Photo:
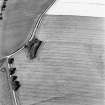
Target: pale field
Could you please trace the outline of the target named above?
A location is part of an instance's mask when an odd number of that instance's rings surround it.
[[[85,16],[100,17],[105,17],[105,0],[57,0],[55,4],[48,10],[47,14],[54,15],[70,15]]]
[[[104,39],[105,32],[104,25],[104,18],[83,17],[77,16],[50,16],[46,15],[44,18],[42,23],[36,36],[41,40],[43,41],[43,44],[40,49],[37,58],[31,61],[28,59],[26,57],[24,50],[14,55],[15,59],[15,64],[13,64],[17,67],[17,71],[16,73],[22,85],[20,89],[19,90],[19,94],[20,100],[22,105],[104,105],[105,103],[105,96],[104,98],[105,93],[104,89],[105,85],[105,71],[104,52],[105,54]]]

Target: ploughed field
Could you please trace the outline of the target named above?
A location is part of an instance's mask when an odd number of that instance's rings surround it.
[[[29,60],[26,56],[25,50],[14,55],[16,69],[17,67],[16,75],[18,75],[18,78],[22,85],[19,90],[19,94],[20,100],[22,105],[103,105],[105,104],[104,97],[105,91],[104,93],[105,73],[105,68],[104,55],[105,51],[104,42],[104,36],[105,32],[104,25],[104,18],[89,17],[73,16],[52,16],[46,15],[44,18],[42,23],[36,36],[41,40],[43,41],[43,45],[41,46],[37,55],[37,58],[33,60]]]

